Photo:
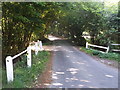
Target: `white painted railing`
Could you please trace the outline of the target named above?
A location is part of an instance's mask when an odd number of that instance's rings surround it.
[[[30,43],[32,50],[35,51],[36,56],[39,50],[40,51],[44,50],[42,46],[42,42],[38,40],[39,41],[35,42],[34,41]],[[34,45],[31,45],[32,44]]]
[[[42,42],[38,40],[37,42],[33,42],[36,44],[32,46],[30,44],[27,48],[27,49],[16,55],[12,57],[11,56],[7,56],[6,59],[6,71],[7,77],[7,81],[10,82],[14,80],[13,67],[13,60],[23,54],[27,52],[27,65],[29,69],[31,66],[31,60],[32,62],[31,57],[31,50],[35,51],[36,56],[38,52],[38,51],[42,51],[43,50],[42,46]]]
[[[87,42],[86,43],[86,48],[88,48],[88,46],[96,47],[106,49],[106,53],[108,53],[110,51],[110,46],[113,45],[120,45],[120,44],[111,44],[107,46],[109,47],[105,47],[96,45],[90,44]],[[113,51],[120,51],[120,50],[115,49],[111,49]],[[102,51],[101,50],[101,52],[102,52]]]
[[[120,45],[120,44],[110,44],[113,45]]]
[[[113,51],[120,52],[120,50],[116,49],[110,49]],[[110,45],[119,46],[120,44],[112,44]]]
[[[97,45],[89,44],[87,41],[86,44],[86,48],[90,48],[88,46],[96,47],[106,49],[106,53],[108,53],[109,49],[109,45],[108,47],[99,46]]]

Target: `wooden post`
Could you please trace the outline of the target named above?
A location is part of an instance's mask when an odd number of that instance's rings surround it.
[[[30,67],[31,67],[31,49],[30,45],[27,49],[27,66]]]
[[[13,73],[13,60],[11,56],[7,56],[6,59],[6,68],[7,80],[9,82],[13,81],[14,78]]]
[[[88,48],[88,42],[86,42],[86,48]]]

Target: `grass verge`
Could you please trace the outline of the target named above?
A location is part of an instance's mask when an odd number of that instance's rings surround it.
[[[97,56],[97,57],[110,60],[114,60],[120,62],[120,58],[119,60],[120,54],[116,53],[103,53],[97,50],[89,49],[84,48],[86,47],[80,47],[80,50],[85,52],[85,53],[89,54],[93,56]]]
[[[39,52],[38,55],[32,54],[32,66],[31,68],[27,68],[26,63],[26,55],[22,56],[22,61],[17,62],[14,66],[14,81],[10,83],[7,83],[6,76],[6,72],[4,68],[2,71],[2,81],[3,87],[1,88],[31,88],[31,85],[36,78],[37,80],[37,77],[41,74],[45,67],[47,62],[48,62],[50,54],[50,53],[46,51],[41,51],[43,52]]]

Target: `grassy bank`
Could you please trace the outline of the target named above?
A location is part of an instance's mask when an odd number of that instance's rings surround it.
[[[45,51],[41,51],[43,52],[39,52],[38,55],[33,54],[32,57],[32,66],[31,68],[27,68],[26,63],[26,55],[22,56],[22,61],[17,62],[14,67],[14,81],[11,83],[7,83],[6,77],[6,73],[5,70],[2,70],[2,77],[3,75],[2,80],[3,88],[30,88],[32,83],[36,78],[37,80],[37,77],[41,74],[45,67],[47,62],[49,59],[50,53]]]
[[[85,52],[85,53],[89,54],[93,56],[97,56],[97,57],[110,60],[114,60],[120,62],[120,58],[119,60],[120,54],[116,53],[103,53],[97,50],[89,49],[87,49],[83,47],[81,47],[80,50]]]

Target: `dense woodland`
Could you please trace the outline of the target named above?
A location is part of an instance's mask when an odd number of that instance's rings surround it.
[[[11,55],[12,56],[22,51],[27,47],[30,42],[30,41],[43,40],[47,37],[48,34],[52,34],[54,35],[66,37],[74,42],[78,45],[85,45],[86,39],[83,38],[83,33],[87,35],[91,36],[91,38],[86,40],[92,44],[96,44],[106,46],[110,43],[120,43],[120,40],[118,40],[119,35],[120,37],[120,32],[118,31],[120,26],[120,25],[117,24],[120,24],[119,19],[120,21],[119,5],[116,5],[106,6],[105,2],[58,2],[9,2],[3,2],[2,5],[2,45],[3,52],[2,56],[4,61],[7,55]]]

